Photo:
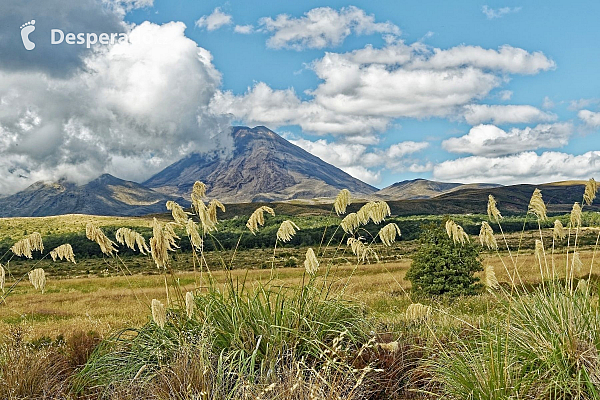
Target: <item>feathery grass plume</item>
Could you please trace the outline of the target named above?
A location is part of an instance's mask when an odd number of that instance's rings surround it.
[[[553,240],[562,240],[567,236],[567,232],[566,231],[560,220],[556,219],[554,224],[553,233]]]
[[[86,226],[86,237],[90,240],[96,242],[100,247],[101,251],[103,254],[112,256],[118,250],[114,247],[115,243],[110,240],[102,231],[90,222]]]
[[[583,267],[583,263],[580,257],[580,253],[577,251],[573,253],[572,262],[572,266],[573,272],[575,276],[579,276],[582,272]]]
[[[172,216],[175,222],[181,225],[185,225],[188,219],[188,215],[179,204],[173,201],[166,201],[166,209],[172,212]]]
[[[449,219],[446,223],[446,229],[448,236],[452,239],[455,244],[459,243],[463,245],[470,240],[467,234],[460,225],[456,224],[454,221]]]
[[[263,226],[265,222],[264,217],[264,211],[275,217],[275,213],[273,209],[267,206],[261,206],[255,210],[248,220],[246,227],[255,235],[258,230],[258,226]]]
[[[362,241],[362,237],[357,239],[352,237],[347,239],[347,243],[351,248],[352,252],[357,256],[357,260],[360,262],[368,261],[368,255],[371,254],[378,262],[379,260],[378,256],[374,250],[368,246]]]
[[[164,226],[155,218],[153,220],[153,236],[150,240],[151,255],[158,268],[166,268],[168,261],[168,251],[174,251],[176,247],[175,239],[180,239],[175,233],[171,224],[169,223]]]
[[[198,250],[202,250],[203,244],[203,240],[199,233],[198,229],[198,225],[190,218],[186,224],[186,233],[190,240],[192,246]]]
[[[352,234],[356,228],[360,227],[360,221],[357,213],[351,213],[344,217],[341,222],[340,225],[344,231],[348,234]]]
[[[503,218],[500,212],[497,207],[497,203],[493,195],[490,194],[488,197],[487,213],[490,220],[494,220],[497,222],[501,219]]]
[[[338,194],[334,203],[334,207],[337,215],[345,214],[346,212],[347,206],[351,204],[351,199],[350,201],[351,194],[349,190],[347,189],[342,189]]]
[[[528,213],[532,213],[537,217],[539,221],[547,221],[546,206],[543,200],[541,191],[536,188],[533,193],[529,203],[528,209]]]
[[[390,247],[396,240],[396,236],[401,236],[401,232],[398,226],[394,223],[389,223],[384,227],[380,230],[378,234],[381,240],[386,246]]]
[[[152,299],[151,306],[152,318],[156,325],[163,329],[166,323],[166,309],[163,303],[156,299]]]
[[[484,271],[483,282],[486,288],[491,291],[491,290],[496,289],[499,287],[499,283],[495,274],[495,271],[493,265],[489,264],[484,268]]]
[[[46,278],[44,270],[41,268],[36,268],[28,273],[29,280],[36,290],[41,290],[42,293],[44,293],[46,282]]]
[[[191,192],[192,207],[197,214],[200,215],[200,210],[203,206],[205,209],[205,205],[202,199],[206,196],[206,185],[200,181],[196,181],[193,186],[192,193]]]
[[[498,245],[492,228],[487,222],[483,221],[481,227],[479,237],[480,242],[482,246],[486,246],[492,250],[498,250]]]
[[[185,304],[187,317],[190,319],[192,318],[194,313],[195,307],[194,297],[192,292],[187,292],[185,298]]]
[[[391,211],[389,205],[384,201],[379,201],[374,203],[373,207],[371,209],[370,218],[375,224],[379,224],[380,222],[384,221],[386,217],[391,215]]]
[[[42,238],[40,234],[35,232],[28,236],[16,242],[10,249],[15,255],[19,256],[23,256],[29,259],[33,259],[33,251],[38,251],[43,252],[44,248]]]
[[[214,199],[210,201],[207,209],[208,217],[215,228],[218,223],[217,213],[217,209],[221,209],[222,212],[225,212],[226,210],[225,206],[218,200]]]
[[[277,239],[283,242],[289,242],[295,234],[297,230],[301,230],[294,222],[289,220],[284,220],[281,224],[277,232]]]
[[[135,251],[136,244],[141,254],[145,255],[150,252],[149,248],[144,237],[137,232],[129,228],[123,227],[117,230],[115,236],[118,243],[122,245],[126,245],[130,249]]]
[[[369,219],[371,215],[372,210],[375,204],[374,202],[368,202],[362,206],[356,214],[359,224],[366,225],[369,221]]]
[[[1,263],[0,266],[0,288],[4,294],[5,291],[5,270]]]
[[[578,282],[576,289],[576,293],[577,292],[584,294],[588,293],[588,281],[584,279],[580,279]]]
[[[591,178],[586,184],[583,199],[584,204],[591,205],[596,197],[596,194],[598,189],[597,182],[593,179],[595,178]]]
[[[215,219],[211,218],[210,211],[203,201],[201,200],[195,203],[194,208],[200,220],[204,233],[207,233],[217,229],[216,226],[216,208],[215,211]]]
[[[405,315],[407,320],[411,321],[415,321],[424,319],[428,318],[431,314],[432,310],[431,306],[424,305],[420,303],[414,303],[409,305],[406,311]]]
[[[544,263],[544,249],[543,242],[540,240],[538,238],[535,242],[535,250],[534,252],[536,261],[541,265]]]
[[[50,253],[51,258],[55,261],[58,259],[63,260],[63,259],[72,263],[76,264],[73,250],[71,245],[67,243],[59,246],[52,250]]]
[[[572,209],[570,216],[570,227],[573,228],[577,228],[581,226],[582,218],[582,209],[579,203],[575,202]]]
[[[317,272],[319,267],[319,263],[317,258],[312,248],[308,248],[304,264],[306,273],[307,273],[312,276],[315,276]]]

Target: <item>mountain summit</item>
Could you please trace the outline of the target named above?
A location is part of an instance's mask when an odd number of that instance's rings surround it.
[[[198,180],[204,182],[208,189],[208,196],[227,202],[273,201],[294,199],[336,196],[340,189],[347,188],[355,195],[369,195],[374,193],[377,189],[357,179],[284,139],[274,132],[263,126],[253,128],[243,127],[234,127],[232,133],[234,140],[234,149],[228,157],[219,157],[208,155],[192,154],[166,168],[142,184],[164,194],[188,197],[194,183]]]

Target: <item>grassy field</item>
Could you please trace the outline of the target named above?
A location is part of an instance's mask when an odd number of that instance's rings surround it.
[[[492,208],[490,226],[483,215],[390,217],[387,203],[369,203],[344,218],[322,212],[302,215],[271,215],[268,208],[259,212],[218,221],[207,206],[195,224],[176,206],[172,218],[179,223],[172,230],[168,214],[157,219],[74,216],[0,220],[0,244],[8,249],[16,239],[21,244],[4,254],[5,292],[0,310],[0,398],[130,399],[362,399],[572,399],[600,399],[600,308],[598,304],[598,214],[579,209],[547,221],[544,203],[534,194],[530,214],[502,219],[502,230]],[[72,242],[77,263],[50,260],[47,253],[66,239]],[[113,251],[107,243],[120,226],[132,228],[130,244]],[[152,254],[139,254],[132,243],[151,240]],[[31,247],[36,255],[30,261],[16,255]],[[41,232],[46,249],[38,256],[39,238],[34,232]],[[416,281],[416,264],[426,275]],[[421,284],[442,292],[426,292]]]

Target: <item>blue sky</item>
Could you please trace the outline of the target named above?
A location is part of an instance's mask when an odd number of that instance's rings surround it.
[[[45,47],[39,35],[35,51],[4,47],[0,30],[0,97],[13,111],[0,112],[0,130],[6,135],[0,151],[6,155],[0,166],[10,172],[0,180],[0,189],[19,187],[37,178],[52,179],[62,175],[82,182],[100,170],[139,181],[190,151],[226,151],[231,141],[220,131],[230,124],[265,125],[319,157],[376,186],[383,187],[401,180],[421,177],[443,181],[511,183],[538,183],[567,179],[586,179],[600,172],[600,78],[597,72],[600,2],[520,1],[401,1],[300,1],[205,1],[127,0],[96,4],[94,0],[58,2],[77,20],[80,7],[96,7],[93,32],[122,30],[131,36],[127,45],[87,50],[65,46]],[[38,10],[38,33],[51,22],[66,31],[86,31],[91,22],[56,19],[59,11]],[[13,141],[36,137],[51,139],[63,154],[59,157],[22,145],[18,150]],[[2,5],[0,11],[18,21],[36,17],[30,10]],[[53,98],[65,98],[64,107],[46,105],[49,87]],[[167,44],[136,43],[139,36],[151,41],[168,38]],[[76,106],[66,100],[73,91],[81,94]],[[8,102],[15,91],[23,102]],[[34,58],[48,49],[50,57]],[[85,158],[74,155],[87,149]],[[1,62],[6,55],[15,62]]]

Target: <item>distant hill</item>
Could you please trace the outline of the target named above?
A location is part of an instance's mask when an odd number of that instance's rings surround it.
[[[259,126],[254,128],[240,127],[233,127],[234,150],[228,158],[221,158],[208,155],[192,154],[166,168],[143,183],[147,187],[165,194],[188,197],[195,180],[199,180],[205,183],[208,189],[208,196],[230,203],[249,202],[263,202],[336,196],[340,189],[346,188],[357,195],[369,195],[377,191],[377,189],[357,179],[286,140],[266,127]]]
[[[134,216],[165,211],[165,202],[170,199],[183,201],[182,199],[153,191],[139,184],[117,178],[109,174],[105,174],[84,185],[77,185],[66,181],[52,182],[37,182],[22,191],[7,197],[0,198],[0,217],[37,216],[61,215],[74,213],[81,214],[125,216]]]
[[[491,184],[472,184],[450,183],[439,182],[423,179],[416,179],[412,180],[407,180],[395,183],[375,193],[375,195],[386,200],[426,199],[438,196],[442,194],[449,193],[457,190],[466,189],[477,189],[497,187],[501,185]]]

